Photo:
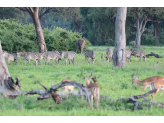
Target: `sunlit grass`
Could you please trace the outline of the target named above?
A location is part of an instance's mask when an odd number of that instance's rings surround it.
[[[93,72],[93,76],[97,77],[101,95],[107,95],[115,101],[112,101],[103,98],[100,102],[100,108],[98,111],[96,108],[96,103],[94,102],[94,110],[89,110],[86,100],[78,99],[74,97],[70,97],[69,99],[63,99],[63,104],[58,105],[52,99],[43,100],[37,103],[34,103],[39,95],[20,96],[15,99],[0,98],[0,115],[30,115],[28,116],[37,115],[80,115],[84,116],[91,115],[119,115],[123,116],[130,115],[136,116],[139,115],[143,116],[144,115],[164,115],[164,110],[159,107],[155,107],[144,104],[142,104],[144,110],[138,110],[136,109],[133,113],[130,109],[134,104],[124,104],[116,101],[121,97],[128,97],[134,95],[139,95],[144,87],[137,85],[131,86],[132,82],[131,73],[138,71],[138,76],[140,80],[144,79],[151,76],[158,75],[164,76],[164,59],[159,59],[152,56],[152,57],[147,58],[146,62],[139,62],[139,59],[135,59],[132,55],[132,62],[126,63],[126,67],[122,68],[123,69],[113,67],[112,62],[106,62],[105,58],[101,59],[101,54],[104,53],[104,57],[106,56],[106,52],[107,46],[95,46],[88,48],[95,51],[96,59],[94,64],[85,62],[84,54],[76,54],[75,65],[71,64],[66,66],[63,59],[57,65],[55,61],[50,61],[50,63],[45,66],[45,60],[42,60],[42,65],[39,64],[36,66],[34,61],[31,61],[30,64],[24,65],[24,58],[18,58],[18,64],[16,65],[12,62],[8,67],[10,74],[13,78],[19,77],[21,84],[21,91],[38,90],[44,90],[38,83],[39,79],[47,88],[51,87],[52,81],[56,84],[67,78],[76,81],[85,85],[85,82],[81,76],[82,69],[85,76],[89,76],[91,71]],[[141,49],[147,53],[153,52],[158,54],[164,57],[164,47],[151,46],[142,46]],[[160,98],[160,91],[155,97],[156,102],[164,102],[163,94]],[[50,105],[54,105],[52,109],[48,109]],[[149,87],[143,92],[149,91]],[[151,100],[150,96],[147,97]],[[114,49],[114,47],[111,48]]]

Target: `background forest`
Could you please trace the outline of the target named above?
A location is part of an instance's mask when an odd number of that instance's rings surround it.
[[[48,50],[54,50],[52,49],[63,50],[73,50],[76,46],[69,46],[70,42],[75,42],[79,38],[84,38],[87,42],[86,49],[90,45],[103,45],[114,46],[115,31],[116,9],[115,7],[55,7],[51,8],[45,7],[40,7],[39,12],[39,16],[44,35]],[[33,21],[28,12],[24,11],[24,8],[4,7],[0,7],[0,35],[1,35],[0,39],[2,43],[3,49],[9,52],[13,52],[25,50],[26,51],[32,50],[33,52],[38,50],[37,38],[35,32],[35,30],[33,25]],[[141,39],[141,45],[159,45],[164,44],[164,30],[163,32],[164,26],[163,15],[164,9],[159,7],[132,7],[134,8],[129,7],[128,9],[126,21],[126,44],[129,45],[129,42],[137,40],[137,34],[140,33],[139,39]],[[140,29],[136,27],[138,23]],[[7,43],[10,43],[10,47],[8,47]],[[64,43],[66,45],[60,45]],[[18,44],[20,44],[18,48]]]

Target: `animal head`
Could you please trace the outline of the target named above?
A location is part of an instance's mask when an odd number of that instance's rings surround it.
[[[86,83],[89,84],[89,82],[93,79],[89,78],[92,76],[92,72],[91,70],[91,74],[87,79],[82,73],[81,71],[81,74],[83,77]]]
[[[109,57],[106,56],[105,59],[106,57],[106,61],[109,61]]]
[[[136,77],[138,74],[138,70],[136,75],[135,76],[133,72],[132,77],[132,86],[137,83],[138,77]]]
[[[146,61],[146,56],[144,56],[144,61]]]
[[[7,51],[3,51],[3,55],[5,58],[8,54],[8,52]]]
[[[95,82],[93,83],[97,83],[97,78],[95,77],[91,79]]]
[[[61,60],[64,56],[64,53],[67,51],[61,51],[60,54],[60,58]]]
[[[95,61],[95,57],[92,57],[92,63],[96,62]]]

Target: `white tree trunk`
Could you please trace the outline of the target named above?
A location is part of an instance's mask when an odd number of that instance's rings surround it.
[[[4,94],[2,95],[6,97],[12,95],[18,95],[20,92],[20,86],[14,84],[13,80],[10,75],[8,69],[4,58],[2,49],[1,45],[1,41],[0,44],[0,93]]]
[[[126,19],[127,7],[118,7],[117,9],[117,13],[115,25],[115,48],[113,54],[113,66],[115,66],[122,67],[126,65],[125,53],[126,41],[125,26]]]

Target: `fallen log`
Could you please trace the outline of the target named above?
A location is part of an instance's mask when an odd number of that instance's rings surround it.
[[[156,92],[157,89],[152,89],[154,90],[151,90],[148,92],[142,95],[136,95],[126,98],[121,98],[122,102],[125,103],[133,103],[134,105],[131,109],[133,112],[136,106],[137,109],[143,109],[141,105],[140,106],[140,101],[136,100],[137,99],[141,98],[145,99],[141,102],[148,102],[150,104],[156,106],[154,105],[159,106],[163,108],[164,108],[164,104],[162,103],[156,103],[152,102],[148,99],[146,97],[150,94]]]
[[[150,53],[152,54],[147,54],[146,57],[153,56],[157,58],[162,58],[164,57],[160,56],[159,55],[152,52]]]
[[[64,96],[60,93],[58,93],[56,92],[58,88],[60,88],[66,86],[71,85],[80,89],[84,95],[86,97],[89,108],[91,109],[91,106],[88,92],[87,91],[83,84],[79,83],[78,83],[75,81],[71,81],[67,82],[69,81],[66,81],[62,82],[52,86],[52,87],[48,89],[40,82],[39,83],[45,90],[46,91],[42,91],[44,90],[26,91],[21,94],[30,95],[37,94],[41,96],[37,98],[37,101],[45,99],[52,97],[53,99],[57,104],[61,104],[62,103],[60,99],[61,96]],[[76,93],[75,95],[77,95]],[[81,96],[80,94],[79,96]]]

